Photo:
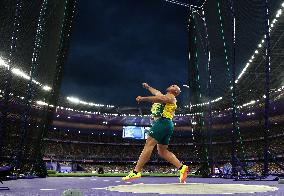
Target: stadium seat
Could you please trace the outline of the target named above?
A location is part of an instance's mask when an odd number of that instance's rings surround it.
[[[5,167],[0,167],[0,180],[1,184],[3,184],[2,179],[3,181],[5,177],[11,175],[12,170],[13,172],[14,167],[12,166],[3,166]],[[9,187],[0,187],[0,190],[10,190]]]

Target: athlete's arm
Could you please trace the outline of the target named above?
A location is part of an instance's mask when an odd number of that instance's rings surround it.
[[[137,102],[145,102],[160,103],[175,103],[176,100],[175,97],[168,95],[155,95],[157,96],[152,96],[144,97],[138,96],[136,99]]]
[[[162,93],[158,90],[152,87],[146,83],[142,83],[143,87],[151,92],[152,94],[156,96],[157,95],[162,95]]]

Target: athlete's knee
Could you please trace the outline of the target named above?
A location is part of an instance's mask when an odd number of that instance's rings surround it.
[[[168,149],[166,148],[165,148],[158,146],[158,148],[157,148],[159,156],[164,157],[169,153]]]
[[[167,153],[166,154],[165,150],[158,150],[158,155],[162,157],[165,157]]]
[[[143,150],[146,151],[144,150],[149,151],[153,151],[154,147],[153,145],[145,145]]]
[[[150,137],[148,137],[148,139],[146,141],[145,147],[147,147],[154,148],[157,144],[158,143],[154,138]]]

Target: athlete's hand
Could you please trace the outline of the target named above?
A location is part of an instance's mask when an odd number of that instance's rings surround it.
[[[149,89],[151,87],[146,83],[142,83],[142,85],[145,89]]]
[[[144,99],[140,96],[138,96],[136,99],[137,102],[139,103]]]

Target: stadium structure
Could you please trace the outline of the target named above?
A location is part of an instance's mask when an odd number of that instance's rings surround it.
[[[15,171],[8,178],[31,177],[47,177],[47,170],[53,170],[60,173],[76,172],[97,174],[108,173],[127,173],[137,160],[144,145],[148,130],[151,126],[151,107],[125,107],[85,101],[75,97],[63,97],[59,92],[66,58],[71,37],[77,2],[73,0],[60,1],[50,0],[28,3],[20,1],[4,1],[0,16],[0,34],[5,36],[0,41],[0,121],[0,165],[11,165]],[[258,18],[253,21],[262,24],[263,30],[257,33],[258,41],[252,54],[242,66],[239,75],[237,68],[239,63],[237,53],[240,47],[237,43],[241,39],[236,36],[242,29],[235,26],[236,21],[243,20],[237,1],[217,1],[217,24],[220,28],[216,34],[222,41],[217,53],[211,45],[219,45],[213,38],[209,38],[213,30],[208,28],[205,13],[210,11],[206,3],[195,6],[179,1],[166,0],[167,3],[189,9],[188,32],[190,44],[189,45],[188,82],[185,86],[191,88],[189,105],[180,105],[173,120],[176,128],[169,147],[182,161],[190,166],[190,173],[197,176],[226,178],[238,180],[261,180],[273,176],[273,180],[283,177],[284,168],[283,133],[284,121],[284,64],[283,59],[284,47],[284,2],[278,1],[277,7],[264,0],[258,13],[262,16],[262,21]],[[225,74],[224,81],[227,85],[218,97],[212,97],[211,93],[214,83],[214,55],[224,55]],[[154,153],[145,169],[146,174],[158,173],[176,175],[177,170]],[[208,78],[200,79],[200,64],[206,64]],[[206,88],[201,88],[205,80]]]

